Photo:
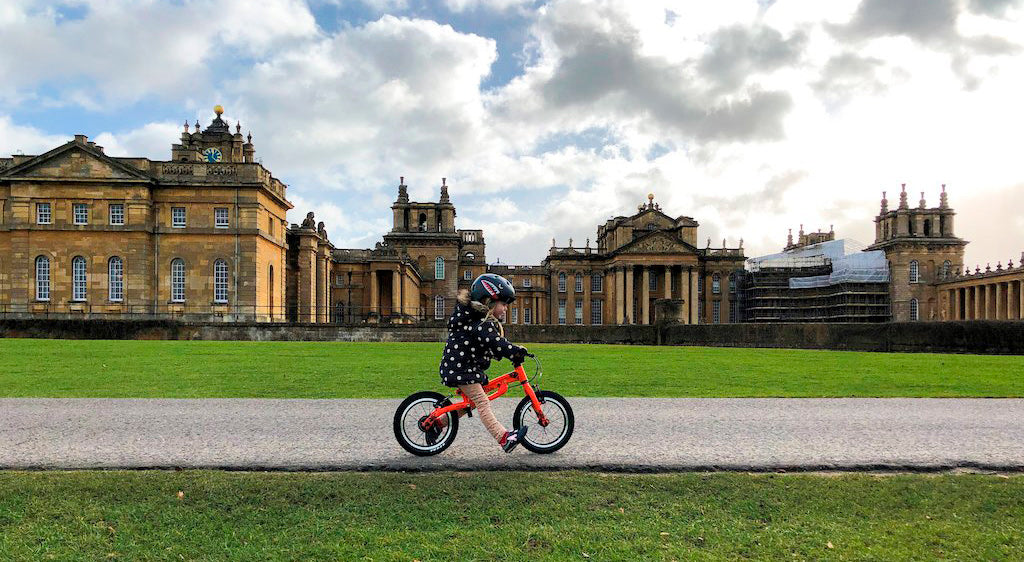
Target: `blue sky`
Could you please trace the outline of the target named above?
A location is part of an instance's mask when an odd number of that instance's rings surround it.
[[[716,2],[593,0],[315,0],[43,1],[7,0],[0,10],[0,154],[44,152],[78,133],[88,134],[115,155],[167,158],[184,120],[207,124],[217,103],[254,135],[258,158],[289,186],[296,221],[313,209],[338,247],[371,247],[388,228],[399,176],[406,176],[413,198],[437,199],[441,177],[447,177],[461,228],[485,228],[490,261],[539,263],[553,239],[583,243],[608,216],[631,214],[651,191],[667,213],[695,217],[701,224],[699,237],[735,247],[742,237],[748,256],[778,252],[789,228],[825,229],[834,224],[838,235],[870,244],[882,190],[894,201],[901,183],[907,183],[910,200],[936,205],[941,184],[946,183],[970,264],[1017,260],[1024,249],[1024,179],[1019,168],[1019,132],[1024,124],[1017,97],[1024,86],[1021,0],[723,0]]]

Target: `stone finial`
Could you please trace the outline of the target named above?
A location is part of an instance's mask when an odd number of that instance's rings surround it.
[[[832,234],[834,233],[834,225],[832,224],[830,224],[830,229],[829,233]]]
[[[200,132],[200,128],[201,128],[198,118],[195,124],[195,130],[197,133]]]
[[[188,133],[190,125],[188,121],[186,120],[184,123],[184,132]]]
[[[724,237],[723,239],[722,248],[725,249],[727,245],[726,243],[726,239]]]
[[[925,209],[926,207],[925,192],[921,191],[921,198],[919,202],[919,208],[921,209]]]
[[[240,129],[241,129],[240,125],[240,121],[236,121],[236,134],[240,134]]]
[[[1007,267],[1008,271],[1009,270],[1013,269],[1013,262],[1011,258],[1008,262]]]
[[[400,176],[400,183],[398,187],[398,202],[402,202],[404,203],[409,201],[408,191],[404,181],[404,176]]]
[[[555,238],[552,238],[551,246],[552,248],[556,247],[556,242]]]
[[[450,203],[450,199],[448,191],[448,187],[446,184],[446,178],[442,178],[441,194],[440,203],[445,204]]]
[[[881,203],[881,213],[883,214],[888,212],[888,201],[886,197],[886,191],[883,191],[883,193]]]
[[[976,264],[975,274],[981,274],[980,265]]]
[[[1003,267],[1001,263],[1001,259],[998,263],[997,261],[997,266],[996,271],[1002,271],[1003,269]]]
[[[710,236],[707,240],[707,248],[710,248],[711,244],[711,240]]]
[[[946,191],[946,184],[942,184],[940,196],[940,208],[948,208],[948,199]]]
[[[739,240],[739,248],[742,249],[743,247],[744,241],[742,237]]]
[[[590,241],[589,237],[587,238],[586,239],[586,246],[589,250],[590,246]]]
[[[568,247],[571,248],[573,247],[573,240],[574,239],[570,238],[568,240]]]
[[[906,189],[905,190],[906,185],[904,182],[901,186],[900,202],[899,207],[901,209],[908,209],[908,203]]]
[[[301,226],[305,229],[316,229],[316,224],[314,216],[314,213],[311,211],[307,213],[306,217],[303,221]]]
[[[987,263],[985,272],[987,273],[991,271],[991,268],[990,263]]]
[[[249,131],[247,137],[247,142],[250,144],[252,144],[252,135],[251,131]]]
[[[787,246],[791,246],[793,245],[792,228],[788,229],[787,242]]]

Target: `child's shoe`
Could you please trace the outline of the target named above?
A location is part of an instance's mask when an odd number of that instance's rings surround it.
[[[499,444],[506,453],[510,453],[519,443],[527,433],[527,427],[523,426],[517,431],[507,431],[504,437],[499,442]]]

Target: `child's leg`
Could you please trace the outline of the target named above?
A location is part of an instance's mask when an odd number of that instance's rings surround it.
[[[477,409],[480,419],[489,433],[495,438],[495,440],[500,442],[507,432],[505,428],[497,419],[492,412],[490,402],[480,383],[475,384],[463,385],[458,386],[471,401]]]

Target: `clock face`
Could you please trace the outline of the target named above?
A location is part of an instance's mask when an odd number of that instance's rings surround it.
[[[206,148],[202,153],[204,159],[208,162],[220,162],[222,159],[222,152],[217,148]]]

